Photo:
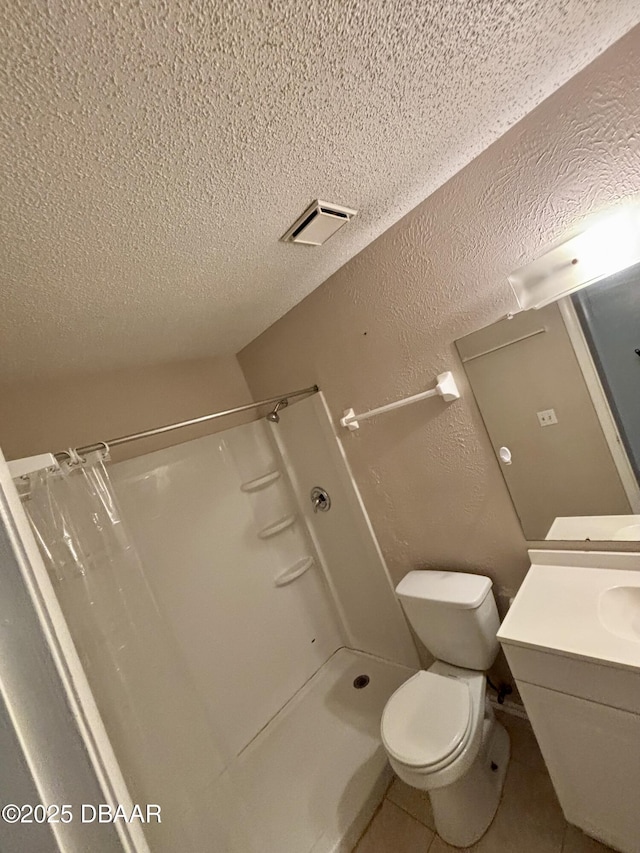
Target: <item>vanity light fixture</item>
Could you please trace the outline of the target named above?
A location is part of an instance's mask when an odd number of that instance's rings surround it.
[[[543,256],[513,272],[508,278],[519,304],[521,310],[541,308],[640,261],[640,204],[636,203],[622,208],[614,213],[601,217],[581,233],[548,252]]]

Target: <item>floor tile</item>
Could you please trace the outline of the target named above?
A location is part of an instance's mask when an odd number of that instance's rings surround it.
[[[355,849],[354,853],[427,853],[434,836],[433,832],[386,798],[381,808],[375,816],[365,834]]]
[[[464,853],[465,850],[473,850],[473,848],[458,848],[447,844],[437,835],[427,853]]]
[[[400,779],[396,777],[389,789],[386,796],[390,800],[430,829],[435,830],[432,807],[429,797],[428,792],[419,790],[408,785]]]
[[[487,833],[474,845],[468,849],[469,853],[611,853],[607,848],[567,825],[556,797],[552,784],[527,723],[516,718],[511,718],[509,729],[518,757],[510,762],[499,809]],[[389,788],[386,800],[354,853],[464,853],[461,849],[448,845],[430,830],[434,827],[433,816],[427,796],[396,779]]]
[[[613,853],[612,849],[589,837],[574,826],[568,825],[563,848],[563,853]]]
[[[508,769],[501,803],[495,818],[488,831],[473,848],[474,853],[561,853],[566,824],[548,774],[537,771],[516,761],[512,761]]]
[[[505,712],[496,711],[496,717],[509,732],[511,744],[511,758],[539,771],[546,772],[546,766],[530,723],[526,720]]]
[[[502,801],[492,824],[483,838],[468,850],[472,853],[561,853],[566,824],[548,776],[518,763],[513,763],[509,768]],[[462,853],[461,849],[452,847],[436,836],[428,853]],[[580,848],[576,848],[575,853],[583,853]],[[593,853],[587,848],[584,853]]]

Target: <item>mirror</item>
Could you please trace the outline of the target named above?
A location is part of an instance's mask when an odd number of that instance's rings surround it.
[[[525,311],[461,338],[456,344],[501,469],[527,539],[640,540],[640,263],[540,309]]]

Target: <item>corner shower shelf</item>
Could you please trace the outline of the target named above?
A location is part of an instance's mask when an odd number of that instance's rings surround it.
[[[258,537],[262,539],[267,539],[289,528],[295,523],[296,519],[295,513],[283,518],[271,525],[263,529],[258,533]]]
[[[276,470],[275,470],[242,484],[240,488],[244,492],[252,492],[260,490],[264,488],[281,477],[281,472]]]
[[[284,586],[298,578],[314,565],[314,558],[310,556],[301,559],[288,569],[283,572],[275,578],[275,586],[280,587]]]

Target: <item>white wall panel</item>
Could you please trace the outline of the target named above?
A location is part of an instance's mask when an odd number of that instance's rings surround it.
[[[409,666],[416,666],[418,662],[416,650],[388,573],[386,565],[342,448],[336,437],[323,395],[319,392],[282,410],[280,424],[269,424],[283,457],[303,514],[321,557],[344,623],[351,647]],[[330,511],[314,513],[309,496],[314,485],[328,489],[332,502]]]
[[[242,492],[241,485],[281,466],[262,420],[113,465],[111,475],[123,512],[141,555],[150,584],[173,631],[197,689],[205,703],[228,763],[343,642],[339,621],[318,564],[287,586],[275,587],[274,578],[303,557],[316,555],[304,525],[298,519],[290,528],[266,540],[258,537],[261,529],[298,510],[285,477],[256,492]]]

